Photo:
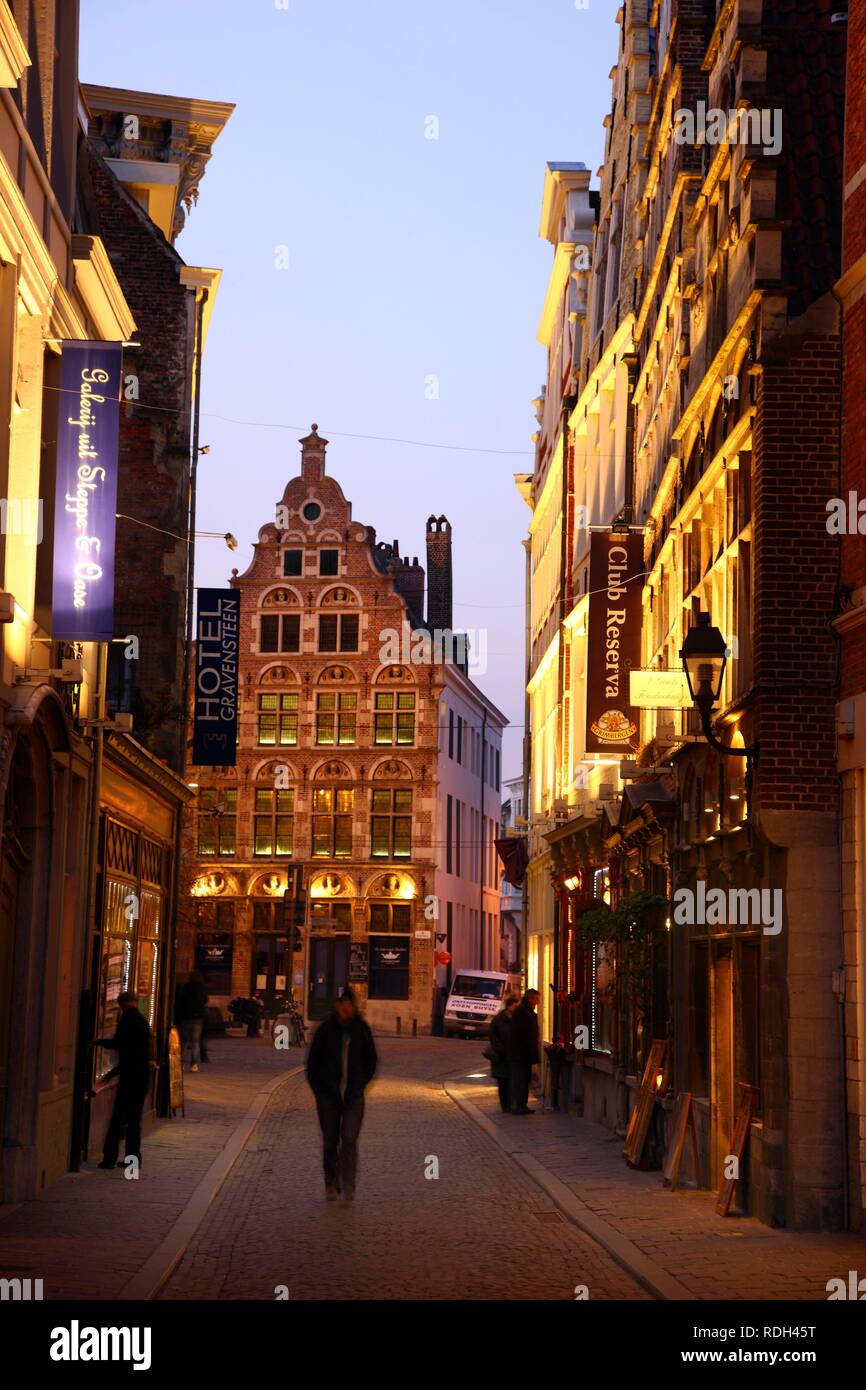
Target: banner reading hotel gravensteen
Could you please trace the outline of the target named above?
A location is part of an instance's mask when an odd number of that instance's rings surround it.
[[[240,592],[235,589],[201,589],[197,594],[193,719],[194,725],[192,763],[197,766],[234,766],[236,761],[238,707],[238,667],[240,632]]]
[[[591,537],[587,650],[586,752],[626,757],[633,753],[639,726],[639,713],[630,703],[629,672],[640,667],[643,570],[643,537],[639,534],[593,533]]]
[[[53,565],[52,636],[55,640],[108,642],[113,638],[115,521],[117,482],[122,343],[69,340],[62,344],[57,435]]]

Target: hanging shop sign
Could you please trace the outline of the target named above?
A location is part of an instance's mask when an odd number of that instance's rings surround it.
[[[629,688],[631,704],[635,707],[641,709],[679,710],[692,708],[692,702],[684,670],[633,669],[630,673]]]
[[[630,702],[629,677],[631,670],[640,666],[640,650],[643,574],[643,540],[641,534],[599,533],[591,537],[587,663],[586,752],[625,756],[632,752],[638,731],[638,711]]]
[[[236,758],[238,707],[238,665],[240,622],[240,593],[232,589],[198,589],[195,639],[196,645],[193,708],[193,764],[199,766],[234,766]]]
[[[53,562],[52,636],[55,640],[110,642],[114,634],[114,565],[122,343],[68,340],[62,344],[57,432]]]

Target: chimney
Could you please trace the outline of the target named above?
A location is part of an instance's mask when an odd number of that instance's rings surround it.
[[[444,631],[452,629],[452,580],[451,525],[443,515],[437,518],[431,515],[428,519],[426,529],[428,596],[427,626],[431,631],[436,630]]]
[[[311,428],[311,433],[299,441],[302,447],[302,462],[301,471],[303,480],[308,486],[312,486],[321,481],[325,471],[325,452],[328,441],[317,434],[317,423],[312,423]]]
[[[398,541],[394,540],[392,554],[389,564],[388,571],[393,581],[395,589],[406,601],[416,622],[423,622],[425,572],[415,556],[410,566],[408,557],[400,558]]]

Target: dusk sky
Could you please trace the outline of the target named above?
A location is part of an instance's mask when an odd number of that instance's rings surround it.
[[[202,423],[198,529],[235,533],[240,548],[231,556],[220,541],[199,542],[196,582],[217,585],[247,568],[259,527],[270,520],[287,478],[299,471],[299,438],[314,420],[329,441],[328,468],[353,504],[353,517],[423,562],[425,517],[444,512],[454,526],[454,628],[487,630],[488,670],[477,682],[509,718],[504,775],[519,774],[523,715],[523,549],[530,514],[513,485],[512,473],[532,468],[533,400],[545,375],[544,354],[535,337],[553,253],[537,233],[546,160],[582,160],[594,173],[600,164],[617,36],[615,0],[593,0],[582,10],[571,0],[373,0],[363,5],[347,0],[146,0],[83,0],[80,68],[82,81],[236,103],[237,109],[217,144],[177,250],[187,262],[224,270],[205,355]]]

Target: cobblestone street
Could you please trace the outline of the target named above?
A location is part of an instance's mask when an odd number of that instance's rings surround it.
[[[162,1296],[168,1299],[273,1299],[278,1285],[286,1285],[291,1299],[487,1299],[520,1298],[574,1299],[576,1286],[584,1284],[593,1299],[642,1299],[648,1295],[593,1241],[568,1222],[532,1180],[524,1175],[455,1105],[442,1088],[444,1078],[482,1070],[478,1048],[461,1041],[380,1039],[380,1074],[370,1091],[361,1143],[361,1166],[357,1201],[352,1206],[324,1201],[318,1126],[309,1090],[301,1076],[280,1086]],[[424,1177],[434,1157],[439,1163],[439,1179]]]

